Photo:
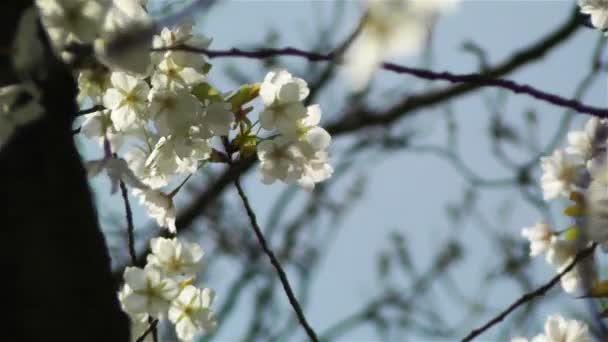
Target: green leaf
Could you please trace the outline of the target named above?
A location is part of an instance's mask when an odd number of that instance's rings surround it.
[[[233,144],[239,147],[238,148],[240,153],[243,157],[249,157],[256,153],[257,142],[257,138],[255,135],[249,134],[244,135],[240,134],[233,140]]]
[[[245,85],[240,88],[232,95],[226,100],[231,103],[233,111],[240,109],[244,105],[249,102],[255,99],[259,95],[260,87],[260,83],[251,84]]]
[[[578,233],[578,227],[576,226],[572,226],[568,228],[567,228],[564,233],[564,238],[569,241],[574,241],[577,239]]]
[[[219,92],[208,83],[202,83],[194,86],[192,90],[192,94],[196,97],[202,102],[210,101],[213,102],[219,102],[223,101],[223,98]]]

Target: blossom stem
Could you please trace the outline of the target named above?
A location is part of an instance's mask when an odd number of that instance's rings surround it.
[[[462,339],[462,342],[467,342],[471,341],[495,325],[503,320],[512,312],[520,306],[533,300],[537,297],[542,296],[560,281],[563,276],[574,268],[580,261],[593,254],[597,245],[595,242],[578,252],[573,260],[559,273],[543,285],[530,292],[526,293],[514,302],[508,307],[492,319],[480,327],[471,331],[467,336]]]
[[[80,110],[74,115],[79,116],[80,116],[93,113],[99,111],[106,109],[104,106],[100,105],[95,105],[95,106],[88,108]]]
[[[135,249],[135,243],[133,218],[132,211],[128,197],[127,189],[125,183],[120,179],[119,186],[120,184],[121,193],[123,200],[125,208],[127,223],[127,234],[128,248],[132,266],[135,265],[137,261],[137,255]]]
[[[190,178],[191,178],[192,174],[189,174],[172,192],[168,194],[168,198],[169,196],[171,199],[177,194]]]
[[[309,324],[297,299],[292,289],[286,274],[277,258],[273,252],[269,247],[267,242],[257,221],[256,215],[251,206],[248,199],[241,186],[238,176],[234,181],[236,188],[244,206],[255,234],[264,252],[269,258],[271,262],[278,274],[282,286],[289,301],[297,316],[298,320],[306,332],[311,341],[317,342],[318,340],[317,334]]]
[[[155,319],[151,321],[148,328],[144,332],[136,341],[137,342],[143,342],[147,336],[148,335],[151,333],[154,333],[158,324],[158,319]]]

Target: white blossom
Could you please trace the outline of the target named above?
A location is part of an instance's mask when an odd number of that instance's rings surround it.
[[[28,75],[28,77],[35,76],[39,77],[43,74],[40,66],[44,65],[45,53],[45,48],[38,31],[39,25],[39,12],[37,6],[30,6],[22,12],[13,39],[11,48],[12,64],[17,75]]]
[[[594,148],[597,148],[600,142],[596,141],[596,137],[600,128],[605,127],[605,120],[601,120],[595,117],[589,119],[585,125],[584,130],[580,131],[572,131],[567,134],[569,145],[566,149],[567,153],[579,156],[585,160],[588,160],[592,157]],[[601,142],[602,145],[605,145],[605,142]]]
[[[547,249],[546,259],[548,263],[557,267],[561,267],[562,266],[570,263],[574,257],[576,253],[576,246],[574,241],[562,240],[556,239],[552,239]]]
[[[324,151],[320,151],[313,154],[312,158],[308,158],[302,166],[302,173],[297,182],[302,188],[308,191],[312,191],[317,183],[321,182],[331,177],[333,173],[333,167],[329,163],[328,153]]]
[[[144,26],[151,23],[152,19],[148,14],[142,5],[141,1],[137,0],[112,0],[112,5],[109,9],[104,21],[103,28],[105,32],[114,32],[126,29],[134,25]]]
[[[87,70],[89,69],[80,71],[78,78],[78,83],[79,93],[77,99],[80,102],[88,98],[95,104],[101,104],[103,99],[103,95],[110,86],[111,85],[110,78],[110,74],[104,70],[94,69],[96,70]]]
[[[205,107],[204,114],[202,121],[205,127],[215,136],[228,136],[233,124],[235,120],[234,115],[231,110],[231,104],[224,102],[212,102]]]
[[[579,172],[584,165],[579,156],[567,153],[561,150],[555,150],[552,156],[541,158],[541,166],[543,173],[541,177],[541,185],[544,195],[544,199],[547,200],[562,196],[568,197],[571,192],[578,189],[576,183],[579,179]]]
[[[352,81],[352,89],[359,90],[366,86],[376,68],[387,58],[398,57],[406,57],[417,53],[425,40],[436,15],[442,11],[453,8],[457,0],[407,0],[383,1],[369,0],[367,16],[360,32],[344,55],[346,69]]]
[[[146,113],[149,88],[146,82],[134,76],[121,72],[113,72],[111,78],[112,88],[108,89],[103,97],[103,103],[105,107],[111,110],[111,119],[117,129],[121,131],[127,131],[135,128],[141,125]]]
[[[586,14],[590,16],[592,25],[600,30],[608,30],[608,0],[578,0],[578,4],[580,8],[581,13]]]
[[[575,266],[561,277],[560,282],[562,287],[565,292],[570,294],[575,293],[581,288],[581,284],[582,280],[578,271],[578,268]],[[569,265],[564,265],[558,268],[556,272],[560,273]]]
[[[538,223],[531,227],[522,228],[521,235],[529,240],[530,244],[530,256],[535,256],[543,253],[549,250],[555,238],[555,234],[546,223]]]
[[[161,137],[157,142],[148,156],[144,164],[146,171],[150,176],[163,178],[167,180],[174,175],[191,173],[197,170],[199,162],[210,157],[211,148],[208,140],[194,137],[190,137],[168,136],[169,137]]]
[[[113,151],[118,151],[123,145],[125,138],[124,132],[117,131],[112,122],[110,110],[101,110],[83,116],[84,120],[81,125],[80,132],[90,139],[97,139],[101,145],[106,138],[109,141]]]
[[[177,298],[172,301],[169,311],[169,320],[175,325],[178,338],[183,341],[191,341],[196,334],[203,332],[209,332],[214,330],[217,325],[217,322],[214,314],[210,308],[215,296],[213,290],[208,288],[198,289],[191,285],[188,285],[182,290]]]
[[[170,277],[185,275],[194,275],[199,271],[202,266],[203,251],[198,244],[181,241],[176,238],[171,239],[161,238],[155,238],[150,241],[151,254],[148,255],[147,260],[148,264],[157,267],[166,275]]]
[[[191,127],[197,125],[202,112],[202,106],[199,100],[188,91],[184,89],[171,89],[165,88],[159,89],[153,88],[149,94],[150,105],[149,110],[150,115],[155,118],[156,125],[161,135],[187,135]]]
[[[131,331],[131,337],[130,342],[154,342],[154,338],[152,333],[148,333],[148,335],[141,341],[138,339],[149,329],[149,323],[147,319],[148,315],[138,315],[145,318],[136,319],[130,316],[131,326],[130,333]]]
[[[287,127],[291,125],[296,121],[306,116],[306,109],[301,102],[309,95],[309,89],[305,81],[299,78],[295,78],[288,72],[284,70],[270,71],[266,76],[260,88],[260,95],[265,105],[265,109],[260,114],[260,123],[263,128],[269,130],[279,127]]]
[[[608,170],[605,166],[590,174],[592,179],[588,188],[586,199],[588,224],[586,225],[586,229],[589,239],[600,243],[605,251],[608,251]]]
[[[137,314],[146,313],[153,317],[158,318],[165,316],[172,300],[178,295],[179,291],[178,285],[174,280],[162,276],[161,272],[155,268],[147,265],[144,269],[133,267],[128,267],[125,269],[124,276],[125,283],[123,287],[122,292],[119,296],[126,311],[130,313]]]
[[[128,166],[127,162],[121,158],[107,157],[102,159],[89,161],[85,162],[85,167],[89,177],[94,177],[104,170],[106,170],[111,182],[111,193],[115,193],[119,186],[121,180],[126,184],[134,188],[143,189],[149,188],[137,178],[133,172]]]
[[[560,273],[572,263],[576,255],[576,245],[574,241],[552,239],[550,245],[548,246],[546,258],[548,263],[549,263],[557,268],[557,272]],[[575,266],[561,277],[561,285],[565,292],[570,293],[574,293],[579,289],[581,282],[580,276],[577,267]]]
[[[172,198],[168,195],[158,190],[150,189],[144,190],[134,189],[133,194],[139,198],[140,202],[147,210],[150,217],[154,218],[160,227],[167,228],[170,232],[175,233],[176,229],[175,223],[176,217],[175,209]]]
[[[177,59],[178,55],[171,55],[171,56],[163,58],[157,66],[155,71],[152,76],[152,84],[154,88],[186,88],[188,89],[197,84],[205,82],[206,78],[204,74],[198,71],[195,67],[188,65],[180,64]]]
[[[278,179],[286,183],[292,183],[298,180],[302,173],[302,162],[304,157],[301,150],[296,145],[291,143],[286,139],[282,137],[278,137],[274,139],[263,141],[257,145],[257,154],[260,161],[259,169],[261,177],[261,181],[265,184],[271,184]]]
[[[171,28],[163,28],[158,36],[154,36],[153,45],[154,48],[168,48],[183,45],[200,49],[205,49],[209,47],[212,40],[204,35],[192,33],[192,22],[188,21]],[[206,62],[204,56],[200,54],[183,51],[173,51],[169,50],[164,52],[157,52],[153,54],[158,63],[162,58],[167,58],[171,57],[179,61],[179,63],[196,68],[201,68]]]
[[[150,27],[152,24],[152,20],[142,6],[141,2],[137,0],[114,0],[105,19],[102,37],[94,41],[94,49],[99,60],[109,67],[114,70],[124,71],[143,75],[147,75],[151,69],[151,63],[150,50],[152,46],[152,39],[145,35],[135,38],[131,37],[127,38],[129,33],[137,34],[143,29]],[[120,40],[129,39],[129,44],[121,43]]]
[[[36,0],[36,5],[38,6],[42,22],[55,46],[61,48],[72,38],[84,43],[92,42],[98,33],[108,8],[106,1],[90,0]]]
[[[591,338],[588,330],[588,326],[582,322],[577,320],[567,320],[559,315],[551,315],[546,320],[544,328],[544,335],[537,336],[532,342],[590,342]]]
[[[530,340],[524,337],[519,337],[511,339],[511,342],[590,342],[591,338],[588,331],[588,326],[582,322],[575,320],[567,320],[559,315],[552,315],[547,318],[544,327],[544,333],[537,336]]]
[[[132,149],[126,152],[125,158],[130,168],[140,180],[152,188],[157,189],[162,187],[168,184],[173,173],[163,172],[156,164],[154,168],[146,163],[152,152],[154,145],[150,147],[148,143],[154,144],[158,141],[158,137],[152,137],[148,138],[144,138],[148,142],[142,146],[136,146]]]
[[[306,117],[293,122],[282,122],[282,124],[278,126],[279,130],[287,139],[296,141],[297,140],[307,143],[315,152],[325,150],[331,143],[331,136],[326,130],[319,126],[321,115],[320,105],[313,105],[307,107]]]

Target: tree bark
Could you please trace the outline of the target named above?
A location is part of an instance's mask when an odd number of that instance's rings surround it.
[[[77,109],[75,101],[77,90],[71,71],[56,58],[47,45],[43,69],[47,72],[45,78],[34,80],[40,89],[45,112],[42,119],[20,128],[0,151],[0,268],[3,272],[0,288],[0,297],[9,321],[4,321],[0,330],[0,341],[129,341],[129,322],[120,308],[111,274],[110,260],[104,237],[99,226],[85,172],[71,133],[72,122]],[[9,51],[21,13],[32,1],[5,0],[0,3],[0,42],[3,52]],[[11,68],[10,53],[0,55],[0,85],[16,82],[16,73]]]

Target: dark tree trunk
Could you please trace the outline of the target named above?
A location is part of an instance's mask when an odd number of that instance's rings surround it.
[[[71,72],[57,60],[47,48],[44,68],[47,72],[47,78],[35,81],[41,89],[45,113],[42,119],[18,130],[9,143],[0,150],[0,270],[0,303],[8,318],[0,324],[0,341],[129,341],[128,318],[121,312],[111,274],[109,254],[103,236],[100,230],[83,166],[75,147],[71,131],[72,121],[77,109],[75,98],[77,90]],[[0,4],[0,42],[3,51],[8,52],[20,14],[31,1],[3,0]],[[0,85],[16,82],[9,55],[4,53],[0,57]]]

